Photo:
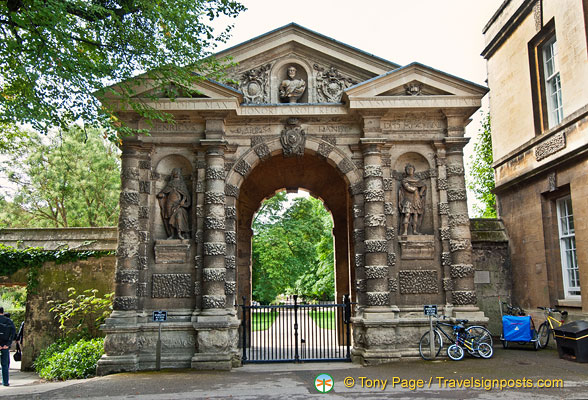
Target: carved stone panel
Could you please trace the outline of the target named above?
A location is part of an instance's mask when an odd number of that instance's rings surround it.
[[[280,139],[285,157],[296,156],[304,156],[304,151],[306,139],[306,133],[301,127],[298,118],[289,118],[285,127],[282,131]]]
[[[245,103],[258,104],[270,102],[269,87],[269,72],[271,68],[271,64],[269,63],[247,71],[242,74],[239,86],[240,91],[243,93]]]
[[[316,79],[316,87],[317,101],[322,102],[337,103],[341,101],[342,94],[345,89],[352,86],[358,82],[348,77],[343,76],[335,67],[331,66],[328,70],[315,63],[313,67],[316,72],[315,81]]]
[[[155,243],[155,264],[182,264],[187,263],[190,249],[190,244],[187,240],[157,240]]]
[[[153,274],[152,279],[152,298],[187,298],[192,296],[192,290],[193,286],[191,274]]]
[[[408,235],[399,237],[399,242],[401,250],[401,258],[408,260],[426,260],[433,259],[435,254],[434,237],[433,235]]]
[[[405,294],[435,294],[439,292],[438,281],[438,275],[436,270],[401,270],[399,273],[399,281],[400,293]]]

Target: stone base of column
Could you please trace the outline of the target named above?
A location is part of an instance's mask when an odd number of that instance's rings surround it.
[[[137,323],[137,315],[136,311],[113,311],[111,315],[100,328],[106,333],[104,345],[105,349],[105,353],[97,364],[97,375],[101,376],[109,374],[127,371],[130,372],[139,370],[139,362],[137,352],[137,334],[139,330]]]
[[[483,311],[482,311],[476,306],[471,306],[455,306],[452,311],[452,316],[457,319],[467,319],[469,322],[469,324],[488,324],[489,318],[485,316]]]
[[[238,330],[239,326],[239,321],[234,314],[227,314],[225,310],[224,314],[202,315],[197,316],[193,324],[196,331],[197,339],[197,349],[191,360],[191,368],[199,370],[230,370],[241,365],[238,348],[239,334]]]
[[[399,360],[403,356],[397,347],[398,316],[399,308],[395,306],[373,307],[368,307],[358,310],[357,316],[352,318],[353,328],[354,346],[352,352],[352,361],[364,365],[375,365]]]

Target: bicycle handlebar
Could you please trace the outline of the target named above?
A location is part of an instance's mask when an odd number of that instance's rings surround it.
[[[537,308],[548,312],[552,312],[559,313],[564,317],[568,315],[568,312],[564,310],[563,311],[555,308],[545,307],[539,307]]]

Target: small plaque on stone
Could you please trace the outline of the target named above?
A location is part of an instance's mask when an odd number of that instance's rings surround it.
[[[182,264],[187,263],[190,250],[190,240],[185,240],[174,239],[172,240],[156,240],[155,247],[155,264]]]

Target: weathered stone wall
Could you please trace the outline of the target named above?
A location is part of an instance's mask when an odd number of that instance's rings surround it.
[[[501,301],[510,301],[512,289],[512,275],[508,239],[502,220],[496,219],[470,219],[470,225],[472,237],[473,257],[473,264],[475,271],[474,279],[477,296],[477,305],[489,319],[488,324],[489,329],[495,336],[499,336],[502,328],[499,304],[499,296]]]
[[[75,287],[78,293],[87,289],[97,289],[100,294],[114,292],[115,256],[106,256],[57,265],[47,262],[39,271],[39,283],[35,293],[29,293],[27,299],[23,353],[21,369],[31,369],[33,361],[40,351],[56,340],[60,334],[58,323],[49,311],[49,300],[68,300],[68,288]],[[49,250],[61,248],[92,250],[116,250],[116,228],[73,228],[51,229],[0,229],[0,243],[14,247],[39,247]],[[26,285],[28,269],[23,269],[9,277],[2,277],[1,284],[15,284]]]

